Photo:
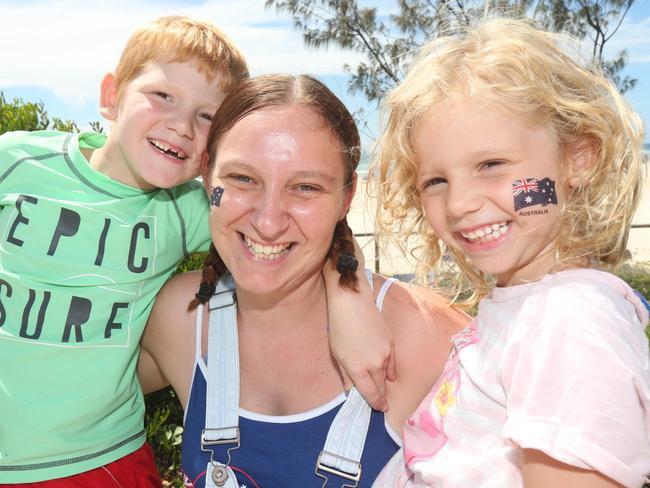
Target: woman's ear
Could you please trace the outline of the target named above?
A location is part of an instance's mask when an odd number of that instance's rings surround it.
[[[100,113],[103,117],[112,122],[117,119],[118,109],[117,82],[114,73],[107,73],[102,80],[100,86]]]
[[[600,148],[598,143],[592,139],[585,139],[569,144],[566,150],[567,180],[566,180],[570,188],[577,188],[587,185],[587,174],[594,168],[597,163]]]
[[[345,188],[346,193],[345,198],[344,206],[342,215],[340,215],[339,220],[343,219],[347,214],[350,208],[353,199],[356,192],[357,184],[357,175],[356,170],[352,176],[351,182],[347,188]]]

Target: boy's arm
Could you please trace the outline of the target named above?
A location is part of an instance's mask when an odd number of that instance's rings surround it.
[[[396,376],[393,337],[383,317],[376,307],[373,295],[361,264],[357,270],[359,293],[339,287],[339,274],[335,269],[334,264],[328,261],[323,270],[326,285],[328,304],[330,345],[334,356],[340,366],[346,387],[351,386],[350,379],[356,386],[369,404],[376,410],[387,411],[388,407],[385,380],[394,380]],[[357,255],[362,252],[357,247]]]

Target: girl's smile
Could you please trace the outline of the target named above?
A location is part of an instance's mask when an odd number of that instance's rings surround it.
[[[416,183],[426,218],[437,236],[449,246],[465,254],[479,270],[495,276],[499,285],[507,285],[538,278],[552,269],[554,263],[552,250],[558,231],[557,224],[559,209],[555,192],[538,205],[546,188],[536,182],[553,182],[558,180],[561,157],[560,149],[553,132],[545,127],[534,126],[524,119],[495,109],[476,100],[438,106],[424,116],[415,130],[413,141],[418,167]],[[517,209],[521,199],[519,187],[512,184],[517,181],[527,181],[526,209]]]

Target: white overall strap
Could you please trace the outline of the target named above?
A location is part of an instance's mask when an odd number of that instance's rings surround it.
[[[219,280],[215,292],[209,303],[210,315],[209,319],[206,387],[206,413],[205,426],[201,438],[201,449],[206,452],[210,452],[210,461],[207,465],[205,479],[207,488],[239,488],[233,470],[228,465],[230,461],[230,450],[238,448],[240,440],[238,423],[239,415],[239,373],[238,340],[234,286],[229,275]],[[224,464],[214,459],[214,454],[210,446],[219,444],[234,444],[228,451],[228,458]]]
[[[378,310],[381,311],[383,307],[383,302],[388,291],[392,284],[399,280],[391,277],[386,279],[382,285],[378,293],[375,303]]]
[[[371,409],[354,386],[350,391],[346,400],[340,409],[332,423],[328,432],[324,447],[318,458],[315,471],[318,476],[324,478],[322,488],[326,487],[328,479],[325,473],[331,473],[353,482],[342,486],[355,488],[360,480],[362,468],[361,460],[370,421]],[[372,272],[366,268],[365,273],[372,290]],[[385,290],[380,300],[383,301]]]
[[[323,449],[318,458],[316,466],[316,474],[324,479],[323,488],[327,485],[328,477],[320,472],[335,474],[340,477],[350,480],[354,484],[345,484],[344,487],[356,487],[361,477],[361,459],[369,426],[371,411],[369,406],[354,386],[350,391],[348,397],[337,414],[330,427]]]

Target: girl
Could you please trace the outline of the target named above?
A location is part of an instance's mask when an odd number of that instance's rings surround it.
[[[469,307],[480,300],[477,316],[466,330],[453,338],[453,349],[442,376],[404,426],[404,458],[393,460],[375,486],[498,487],[640,487],[650,469],[650,375],[647,340],[644,333],[649,314],[626,283],[609,273],[625,259],[628,231],[640,192],[642,124],[609,81],[593,69],[583,68],[561,49],[559,36],[538,30],[522,20],[491,19],[461,35],[440,38],[425,46],[403,83],[387,99],[389,120],[374,173],[379,193],[378,223],[383,233],[403,239],[415,230],[424,240],[424,273],[434,265],[452,266],[472,287],[469,297],[457,282],[452,291]],[[435,274],[449,283],[449,272]]]

